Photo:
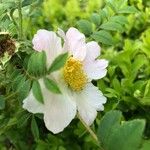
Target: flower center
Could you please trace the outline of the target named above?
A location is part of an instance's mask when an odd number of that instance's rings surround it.
[[[63,73],[64,79],[66,82],[73,90],[78,91],[82,90],[86,84],[87,82],[87,77],[83,70],[83,65],[80,61],[75,59],[72,57],[70,57],[67,61],[63,69]]]

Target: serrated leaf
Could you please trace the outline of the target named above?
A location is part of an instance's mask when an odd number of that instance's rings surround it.
[[[23,0],[22,5],[22,7],[24,7],[32,4],[38,0]]]
[[[101,20],[102,21],[106,20],[109,16],[109,15],[108,11],[104,8],[102,10],[101,9],[99,13]]]
[[[61,92],[59,88],[56,83],[52,80],[47,78],[44,78],[44,83],[47,89],[54,93],[56,93],[60,94]]]
[[[34,80],[32,86],[32,90],[33,94],[37,101],[41,102],[39,103],[44,103],[44,101],[41,89],[40,85],[38,81]]]
[[[5,107],[5,101],[4,96],[0,95],[0,110],[3,110]]]
[[[36,140],[39,139],[39,131],[37,123],[34,116],[33,115],[31,122],[31,130],[33,135]]]
[[[133,6],[126,6],[124,7],[117,12],[118,13],[137,13],[139,11]]]
[[[18,122],[17,120],[17,127],[20,128],[26,125],[28,121],[31,116],[31,113],[21,113],[17,118]]]
[[[110,33],[104,30],[100,30],[102,31],[99,31],[92,34],[94,35],[90,36],[98,42],[100,42],[107,45],[113,45],[114,44],[112,36]]]
[[[100,26],[101,20],[100,15],[96,13],[93,13],[91,16],[91,20],[94,24],[98,26],[99,24]]]
[[[118,16],[112,16],[110,19],[111,22],[115,22],[120,24],[123,25],[127,24],[128,22],[126,17],[121,15],[116,15]]]
[[[28,80],[27,81],[26,80],[18,90],[18,98],[21,100],[25,99],[28,95],[30,90],[31,82],[32,81]]]
[[[31,73],[31,75],[39,77],[40,76],[45,75],[46,69],[46,55],[44,51],[40,52],[34,52],[29,59],[28,64],[27,70],[30,75]]]
[[[23,74],[19,74],[14,80],[12,84],[12,88],[14,92],[15,90],[17,92],[21,87],[24,82],[25,82],[26,78]]]
[[[112,1],[107,0],[106,4],[116,13],[117,11],[117,7],[116,9],[115,3],[111,2]]]
[[[122,32],[124,29],[121,24],[120,24],[116,22],[109,21],[109,22],[104,23],[99,27],[102,29],[113,31],[118,31]]]
[[[68,57],[68,53],[63,53],[65,54],[62,54],[57,57],[56,58],[52,63],[50,67],[48,72],[51,73],[58,70],[64,66]]]
[[[79,28],[81,31],[82,32],[86,35],[90,35],[92,32],[92,26],[91,22],[90,22],[86,20],[81,20],[77,22],[77,24]]]

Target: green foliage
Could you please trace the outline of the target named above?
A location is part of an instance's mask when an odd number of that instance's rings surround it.
[[[34,116],[33,115],[31,122],[31,130],[33,135],[35,139],[35,140],[39,139],[39,132],[37,123]]]
[[[89,21],[85,20],[80,20],[79,22],[78,20],[78,25],[80,30],[87,35],[90,35],[92,32],[92,25]]]
[[[142,134],[144,129],[145,123],[143,120],[134,120],[126,122],[124,122],[120,124],[121,118],[122,117],[121,112],[117,111],[111,111],[107,113],[106,113],[102,119],[99,126],[98,133],[99,139],[102,143],[101,144],[103,145],[104,149],[111,150],[115,150],[119,148],[121,150],[138,150],[141,142]]]
[[[65,54],[61,54],[57,57],[55,59],[52,63],[50,67],[48,72],[51,73],[58,70],[64,66],[68,57],[68,53],[63,53]]]
[[[44,83],[46,87],[46,88],[52,92],[60,94],[61,92],[59,88],[56,83],[52,80],[48,78],[44,78]]]
[[[104,30],[100,30],[100,31],[93,33],[92,38],[97,41],[103,43],[107,45],[113,45],[114,43],[114,41],[112,35],[108,32]]]
[[[5,107],[5,101],[4,96],[0,96],[0,110],[4,109]]]
[[[40,76],[44,75],[46,72],[46,55],[44,51],[40,52],[34,52],[29,59],[27,69],[28,73],[32,75],[37,77]]]
[[[149,150],[150,145],[150,141],[148,140],[144,140],[143,143],[143,145],[141,149],[139,150]]]
[[[107,0],[106,3],[106,4],[103,9],[102,9],[96,13],[94,13],[91,15],[91,19],[92,23],[86,20],[81,20],[77,23],[79,27],[80,30],[85,34],[97,41],[107,45],[114,45],[114,43],[112,39],[112,34],[115,34],[111,31],[120,32],[126,31],[125,30],[125,25],[128,23],[127,18],[124,14],[129,13],[136,13],[137,11],[137,9],[133,6],[128,6],[127,1],[125,0]],[[95,24],[95,30],[92,31],[92,26],[94,26]]]
[[[32,87],[32,91],[34,96],[36,99],[37,100],[41,103],[44,103],[43,95],[42,94],[41,87],[39,82],[35,80],[36,81],[33,81]]]

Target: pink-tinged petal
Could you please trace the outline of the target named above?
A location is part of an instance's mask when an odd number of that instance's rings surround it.
[[[56,34],[56,33],[42,29],[40,30],[38,30],[36,34],[34,36],[33,41],[32,39],[33,47],[34,49],[38,51],[45,51],[47,56],[47,61],[48,67],[51,63],[56,57],[57,56],[62,52],[61,41],[61,40]]]
[[[81,117],[86,123],[87,125],[91,125],[94,121],[96,117],[97,113],[97,111],[102,111],[104,108],[103,104],[106,103],[106,97],[104,97],[101,91],[91,83],[88,83],[85,88],[81,92],[75,93],[75,99],[77,104],[77,108]]]
[[[108,61],[104,59],[100,59],[100,60],[91,61],[87,62],[84,63],[84,70],[86,73],[89,79],[95,79],[95,80],[103,78],[105,76],[106,76],[107,71],[106,67],[108,66]]]
[[[43,113],[44,111],[44,105],[37,101],[34,96],[33,97],[32,90],[29,95],[26,99],[23,100],[23,108],[32,113]]]
[[[50,94],[44,94],[45,96],[45,104],[44,121],[46,126],[48,130],[49,130],[55,134],[63,131],[70,123],[75,116],[76,114],[76,105],[74,101],[72,100],[72,96],[69,90],[65,86],[61,85],[58,87],[60,87],[62,94],[54,94],[50,92],[48,93]]]
[[[88,62],[89,61],[94,61],[100,54],[100,47],[97,42],[92,41],[90,42],[89,42],[86,44],[87,50],[86,56],[84,61]]]
[[[66,35],[65,43],[66,47],[71,54],[71,56],[72,54],[74,58],[82,61],[82,59],[83,61],[86,55],[86,47],[85,38],[84,34],[80,33],[76,28],[71,27],[67,32]]]

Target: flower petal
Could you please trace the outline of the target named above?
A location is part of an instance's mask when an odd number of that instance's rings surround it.
[[[93,41],[90,41],[92,42],[88,42],[86,45],[87,47],[87,51],[85,61],[94,61],[100,54],[100,47],[97,42]]]
[[[48,64],[49,66],[51,63],[56,57],[57,56],[62,52],[61,41],[61,39],[56,35],[57,34],[51,31],[49,31],[42,29],[40,30],[38,30],[36,35],[35,33],[33,40],[32,39],[33,47],[34,49],[38,51],[40,51],[44,50],[46,52]]]
[[[86,73],[88,77],[88,78],[92,80],[92,79],[96,79],[94,80],[102,78],[106,75],[107,71],[106,67],[108,66],[108,61],[104,59],[100,59],[100,60],[91,61],[87,62],[84,62],[84,70]]]
[[[32,90],[29,95],[26,99],[23,100],[23,108],[27,110],[32,113],[43,113],[44,111],[44,105],[37,101],[34,96],[33,97]]]
[[[47,128],[47,129],[51,131],[55,134],[60,132],[64,130],[65,127],[67,127],[75,116],[76,114],[76,105],[74,101],[70,99],[72,98],[70,94],[69,96],[69,91],[64,91],[65,87],[63,88],[61,88],[61,90],[62,94],[54,94],[50,93],[47,95],[45,96],[48,97],[44,99],[46,99],[45,104],[44,121]]]
[[[77,108],[79,112],[79,113],[82,118],[87,124],[87,125],[91,125],[95,119],[97,114],[97,111],[102,111],[104,108],[103,104],[106,103],[106,99],[103,95],[101,91],[99,91],[97,87],[95,87],[92,83],[88,83],[84,90],[75,94],[75,96],[76,100],[75,98],[77,104]]]
[[[66,39],[64,39],[65,41],[65,46],[66,44],[69,52],[70,50],[70,52],[73,56],[75,58],[82,61],[85,58],[86,54],[86,47],[85,38],[84,34],[80,33],[76,28],[71,27],[67,32],[66,35]]]

